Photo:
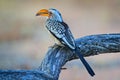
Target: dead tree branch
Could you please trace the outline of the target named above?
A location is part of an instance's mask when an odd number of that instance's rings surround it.
[[[54,47],[50,47],[46,55],[39,68],[36,70],[29,71],[25,70],[14,71],[8,70],[4,71],[0,71],[0,80],[58,80],[59,76],[59,75],[61,71],[62,66],[67,62],[74,59],[78,59],[77,55],[72,53],[69,49],[63,46],[57,45],[52,46]],[[86,57],[100,54],[107,53],[120,52],[120,35],[119,33],[117,34],[105,34],[93,35],[80,38],[76,40],[77,46],[79,48],[79,52],[85,56]]]

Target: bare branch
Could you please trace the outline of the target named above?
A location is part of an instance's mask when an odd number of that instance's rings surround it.
[[[76,40],[77,46],[78,48],[79,46],[79,49],[80,53],[84,55],[85,57],[90,56],[96,55],[100,54],[105,53],[120,52],[120,34],[102,34],[100,35],[93,35],[80,38]],[[55,45],[49,49],[42,63],[41,64],[40,68],[39,66],[40,71],[42,71],[46,72],[51,75],[55,78],[58,78],[59,76],[59,74],[63,65],[68,61],[75,59],[78,59],[77,55],[72,53],[68,48],[62,46],[56,45]]]
[[[88,56],[100,54],[105,53],[107,53],[120,52],[120,34],[102,34],[98,35],[93,35],[84,37],[76,40],[76,44],[77,42],[79,49],[80,47],[80,51],[83,55],[84,53],[84,56]]]
[[[52,46],[54,47],[49,48],[49,49],[45,57],[40,66],[37,70],[29,71],[22,71],[24,70],[16,71],[0,71],[0,80],[29,80],[27,79],[32,80],[58,80],[59,76],[59,75],[61,71],[62,66],[67,62],[74,59],[78,59],[77,55],[73,53],[67,48],[63,46],[57,45]],[[76,40],[77,46],[79,48],[79,52],[85,56],[85,57],[101,54],[105,53],[120,52],[120,34],[101,34],[99,35],[93,35],[80,38]]]

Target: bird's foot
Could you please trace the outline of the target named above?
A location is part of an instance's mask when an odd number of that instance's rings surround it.
[[[49,48],[52,48],[56,46],[65,47],[61,44],[59,44],[55,43],[53,46],[49,46]]]
[[[63,47],[63,45],[61,44],[56,43],[52,46],[59,46]]]
[[[58,46],[60,45],[56,43],[52,46],[49,46],[49,48],[52,48],[56,46]]]

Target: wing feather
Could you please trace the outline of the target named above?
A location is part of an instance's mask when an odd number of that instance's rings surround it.
[[[70,48],[71,49],[75,49],[75,45],[74,38],[67,24],[63,22],[54,21],[50,20],[49,23],[47,20],[46,26],[49,31],[63,44]],[[52,22],[51,23],[51,21],[52,21]]]

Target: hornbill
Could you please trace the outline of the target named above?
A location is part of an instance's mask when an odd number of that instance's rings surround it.
[[[42,9],[37,12],[36,16],[46,16],[47,18],[45,25],[46,27],[52,35],[56,38],[57,38],[58,41],[66,47],[67,47],[78,56],[84,65],[88,72],[91,76],[94,76],[95,74],[91,67],[90,66],[86,61],[81,53],[80,54],[76,45],[75,40],[70,30],[68,25],[64,22],[60,13],[58,10],[51,8],[49,9]]]

